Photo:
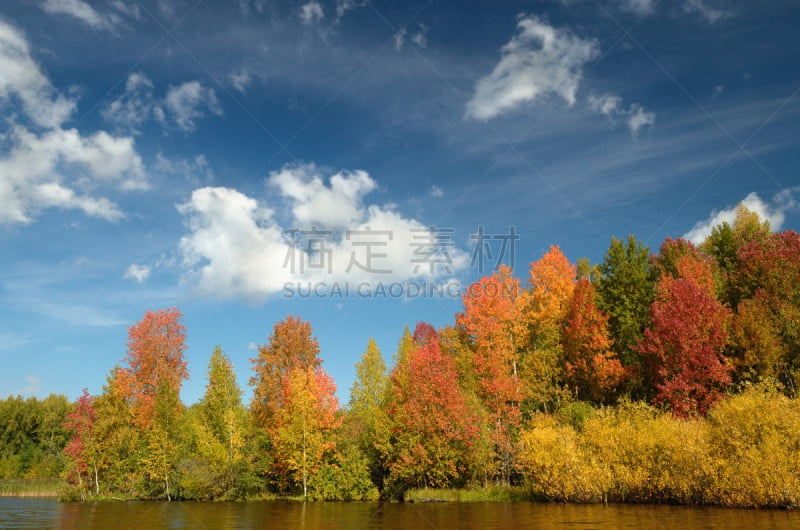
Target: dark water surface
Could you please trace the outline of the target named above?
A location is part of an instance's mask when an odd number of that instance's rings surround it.
[[[546,504],[527,502],[389,504],[367,503],[299,503],[272,501],[243,503],[157,502],[82,503],[61,504],[53,499],[20,498],[0,498],[0,529],[27,528],[104,529],[150,528],[167,529],[193,528],[248,529],[385,529],[389,530],[460,529],[629,529],[652,528],[677,529],[747,529],[774,528],[781,529],[800,528],[800,511],[732,510],[717,508],[638,505],[580,505]]]

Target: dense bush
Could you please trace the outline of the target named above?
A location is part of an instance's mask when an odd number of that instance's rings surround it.
[[[574,502],[597,502],[602,501],[610,483],[609,470],[600,465],[591,457],[580,443],[581,435],[568,425],[559,425],[551,416],[539,415],[534,418],[530,428],[523,433],[520,439],[520,450],[518,457],[523,473],[531,479],[532,493],[537,497]]]
[[[770,387],[759,386],[721,401],[706,418],[680,419],[644,404],[624,402],[619,407],[602,409],[585,420],[579,432],[570,424],[545,416],[537,416],[522,434],[519,464],[533,495],[557,501],[582,502],[616,501],[633,502],[665,502],[687,504],[716,504],[741,507],[795,507],[800,505],[800,408],[797,401],[789,399]]]
[[[719,404],[710,414],[708,420],[710,427],[710,457],[715,464],[715,478],[710,489],[715,501],[721,505],[750,507],[761,506],[779,507],[788,506],[800,506],[800,408],[796,399],[789,399],[768,387],[760,386],[748,390]]]

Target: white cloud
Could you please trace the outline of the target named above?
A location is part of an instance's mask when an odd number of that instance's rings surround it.
[[[246,70],[241,70],[241,71],[230,74],[229,78],[234,88],[240,92],[244,93],[250,84],[252,80],[251,74]]]
[[[179,250],[188,273],[186,278],[195,281],[199,290],[206,294],[219,297],[240,296],[250,299],[278,292],[288,276],[282,261],[287,251],[282,232],[272,219],[272,212],[259,206],[256,201],[235,190],[227,188],[202,188],[194,191],[190,201],[177,207],[186,218],[189,234],[180,239]]]
[[[713,88],[712,94],[712,98],[715,98],[721,94],[722,94],[725,88],[723,85],[718,85]]]
[[[394,46],[395,50],[400,51],[403,47],[405,43],[405,38],[407,31],[405,27],[401,27],[393,36]]]
[[[162,101],[154,96],[154,84],[148,76],[141,72],[132,72],[127,79],[125,91],[109,103],[102,111],[102,116],[109,122],[136,135],[141,134],[141,126],[152,118],[166,125],[168,118],[180,129],[189,132],[196,129],[196,120],[204,117],[206,110],[221,116],[223,112],[214,89],[203,87],[199,81],[189,81],[177,86],[170,86]],[[235,83],[246,84],[249,78],[239,77],[231,80]]]
[[[66,179],[65,174],[78,172],[90,178],[93,183],[112,182],[125,190],[145,189],[147,185],[142,160],[136,152],[132,138],[115,138],[103,131],[85,138],[74,129],[55,129],[38,135],[21,126],[13,126],[7,137],[12,146],[9,152],[0,157],[0,201],[5,206],[0,211],[0,223],[28,223],[41,208],[54,207],[82,210],[88,215],[111,220],[119,219],[122,215],[115,205],[107,199],[78,194],[64,183]]]
[[[747,195],[741,202],[745,207],[757,214],[763,220],[768,221],[772,230],[777,231],[781,229],[785,218],[785,213],[791,209],[795,209],[797,205],[792,196],[792,190],[785,190],[773,197],[772,205],[765,202],[754,192]],[[711,234],[714,227],[726,222],[732,227],[736,214],[736,204],[726,209],[711,212],[710,216],[705,220],[697,222],[691,230],[681,236],[695,244],[700,244]]]
[[[251,7],[252,3],[252,8],[255,12],[260,14],[264,12],[268,0],[237,0],[243,17],[246,18],[250,15]]]
[[[640,15],[644,15],[652,12],[655,3],[654,0],[619,0],[620,9]]]
[[[645,111],[639,104],[632,104],[628,112],[627,124],[633,138],[636,139],[641,128],[647,126],[653,126],[655,123],[655,115],[653,112]]]
[[[422,49],[427,48],[427,34],[429,30],[427,25],[420,23],[418,26],[418,30],[412,35],[410,37],[411,42]],[[404,26],[397,30],[393,36],[393,44],[396,51],[399,51],[403,49],[406,43],[408,32],[407,28]]]
[[[0,378],[0,384],[4,389],[0,395],[1,398],[7,396],[11,397],[22,396],[24,397],[41,395],[44,388],[44,382],[39,377],[31,375],[24,375],[21,380],[14,379]]]
[[[200,154],[191,159],[177,158],[169,158],[158,152],[156,156],[155,164],[153,169],[157,173],[168,175],[178,176],[196,184],[212,182],[215,178],[215,174],[204,155]]]
[[[13,350],[31,341],[26,337],[22,337],[12,332],[0,332],[0,351]]]
[[[352,172],[342,171],[330,177],[330,186],[325,186],[323,174],[312,164],[306,165],[286,166],[279,171],[270,173],[269,183],[278,189],[281,195],[290,201],[294,218],[303,226],[315,225],[327,229],[341,229],[351,225],[364,215],[362,197],[375,189],[377,185],[366,172],[359,170]]]
[[[419,23],[419,30],[412,37],[412,42],[421,48],[427,48],[427,35],[429,28],[425,24]]]
[[[133,264],[128,267],[123,277],[126,279],[130,279],[135,281],[138,283],[144,283],[149,277],[151,273],[152,268],[148,265],[143,265]]]
[[[24,385],[10,394],[14,395],[31,396],[40,394],[44,388],[44,383],[42,379],[36,376],[30,375],[26,375],[22,377]]]
[[[366,5],[366,0],[337,0],[336,9],[336,13],[337,21],[343,17],[346,12]]]
[[[121,0],[111,0],[109,3],[113,8],[131,18],[138,21],[141,15],[140,13],[139,6],[135,3],[129,3],[125,1]]]
[[[112,100],[101,112],[104,119],[119,127],[127,129],[133,134],[141,134],[140,127],[151,118],[163,119],[164,115],[162,109],[155,101],[153,93],[154,83],[144,74],[140,72],[132,72],[127,79],[125,93]]]
[[[57,91],[32,57],[29,45],[23,32],[0,19],[0,106],[17,101],[21,103],[24,114],[36,125],[42,127],[57,127],[70,117],[76,106],[75,101],[65,97]]]
[[[324,19],[324,13],[322,5],[313,0],[302,6],[299,15],[301,20],[304,25],[311,25],[319,22]]]
[[[590,105],[592,109],[613,119],[616,116],[621,112],[620,105],[622,100],[619,96],[611,94],[604,94],[600,96],[591,95],[589,98]]]
[[[435,198],[440,198],[444,196],[444,192],[443,189],[436,185],[432,185],[430,192],[430,195]]]
[[[391,207],[364,203],[363,196],[375,187],[374,181],[364,171],[342,171],[332,176],[327,186],[316,166],[288,166],[270,176],[270,183],[276,187],[292,213],[287,226],[283,228],[276,219],[274,210],[236,190],[228,188],[202,188],[194,191],[190,201],[177,207],[185,219],[189,233],[180,240],[179,249],[185,269],[184,281],[194,284],[202,294],[220,297],[241,297],[255,301],[280,293],[287,282],[324,282],[328,285],[337,282],[391,282],[414,278],[435,279],[449,272],[437,266],[432,273],[428,262],[420,263],[420,245],[434,233],[419,221],[404,217]],[[309,231],[314,228],[329,233],[316,235],[317,247],[309,239],[291,246],[286,231],[292,229]],[[448,252],[451,273],[463,269],[469,257],[461,250],[450,248]],[[317,248],[318,252],[310,255],[308,247]],[[372,253],[372,263],[368,264],[368,253]]]
[[[193,131],[196,127],[195,121],[205,115],[204,110],[207,109],[216,115],[222,115],[222,109],[218,101],[214,90],[210,88],[205,88],[197,81],[188,81],[176,87],[170,87],[164,99],[164,105],[168,109],[179,128],[188,131]]]
[[[600,96],[590,95],[589,100],[590,107],[595,111],[606,116],[610,119],[612,124],[615,124],[618,118],[624,119],[631,133],[633,139],[637,138],[640,130],[646,126],[653,126],[655,123],[655,113],[645,110],[641,105],[634,103],[626,110],[622,108],[622,98],[614,94],[604,94]]]
[[[44,382],[38,376],[27,375],[22,378],[26,384],[20,391],[19,393],[23,395],[31,395],[40,393],[44,387]]]
[[[94,197],[85,191],[110,182],[123,190],[142,189],[147,187],[142,161],[135,149],[133,138],[114,137],[102,130],[86,137],[74,129],[63,129],[62,124],[75,109],[75,102],[58,93],[33,59],[25,35],[0,19],[0,104],[21,102],[22,115],[11,115],[8,120],[9,126],[3,135],[0,157],[0,224],[29,223],[41,209],[54,207],[80,210],[88,215],[111,220],[119,219],[123,215],[114,203],[104,197]],[[33,131],[17,121],[25,117],[40,130]],[[85,192],[79,193],[74,189],[78,184]]]
[[[175,9],[176,5],[174,0],[158,0],[157,4],[159,12],[164,18],[169,19],[173,19],[175,16]],[[245,0],[240,0],[240,3],[247,1]]]
[[[56,207],[64,209],[79,209],[88,215],[110,220],[116,220],[124,216],[114,203],[105,198],[95,198],[87,196],[78,196],[73,190],[55,182],[46,182],[35,187],[31,196],[40,207]]]
[[[584,64],[599,55],[599,44],[593,39],[583,39],[566,30],[553,27],[535,17],[524,17],[518,23],[519,32],[502,49],[502,58],[491,74],[483,78],[477,83],[473,97],[467,104],[467,116],[478,119],[489,119],[509,111],[546,94],[555,94],[561,97],[570,105],[574,104],[581,79]]]
[[[707,0],[685,0],[683,6],[684,11],[688,13],[697,13],[709,23],[714,24],[719,21],[732,15],[732,13],[726,10],[714,6]]]
[[[119,22],[119,17],[113,14],[105,15],[99,13],[90,5],[82,0],[45,0],[41,3],[41,7],[47,14],[58,14],[71,16],[85,23],[94,29],[105,30],[113,29]]]

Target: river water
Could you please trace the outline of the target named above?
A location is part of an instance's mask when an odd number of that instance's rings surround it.
[[[641,505],[576,505],[523,502],[381,504],[377,503],[299,503],[272,501],[241,503],[150,502],[60,503],[53,499],[29,498],[0,498],[0,529],[28,528],[103,529],[119,528],[190,529],[350,529],[413,530],[436,529],[646,529],[709,529],[716,528],[748,530],[766,528],[787,529],[800,528],[800,511],[736,510],[707,507],[684,507]]]

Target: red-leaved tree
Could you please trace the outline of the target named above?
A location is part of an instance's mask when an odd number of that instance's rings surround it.
[[[675,278],[666,274],[662,275],[657,286],[656,298],[651,307],[651,322],[638,347],[650,366],[655,388],[654,403],[668,405],[678,417],[685,417],[695,414],[705,414],[712,405],[723,396],[724,389],[731,383],[730,367],[722,353],[727,341],[730,311],[715,298],[712,289],[713,283],[710,267],[688,254],[679,259],[677,265],[679,277]]]
[[[83,486],[82,474],[91,472],[95,487],[95,495],[99,494],[98,460],[99,450],[95,432],[96,415],[92,396],[88,393],[88,389],[84,388],[82,394],[77,400],[73,408],[67,416],[63,425],[65,430],[71,433],[72,437],[64,448],[64,454],[72,461],[75,468],[78,485]]]
[[[390,388],[392,393],[388,413],[393,420],[392,454],[388,456],[390,480],[397,489],[417,485],[437,487],[447,487],[464,475],[472,441],[478,434],[477,420],[469,409],[463,393],[458,384],[458,375],[453,358],[442,354],[436,336],[428,335],[429,339],[410,354],[407,365],[401,368],[407,372],[399,375],[395,370],[390,379]],[[408,381],[408,385],[398,384],[401,379]]]

